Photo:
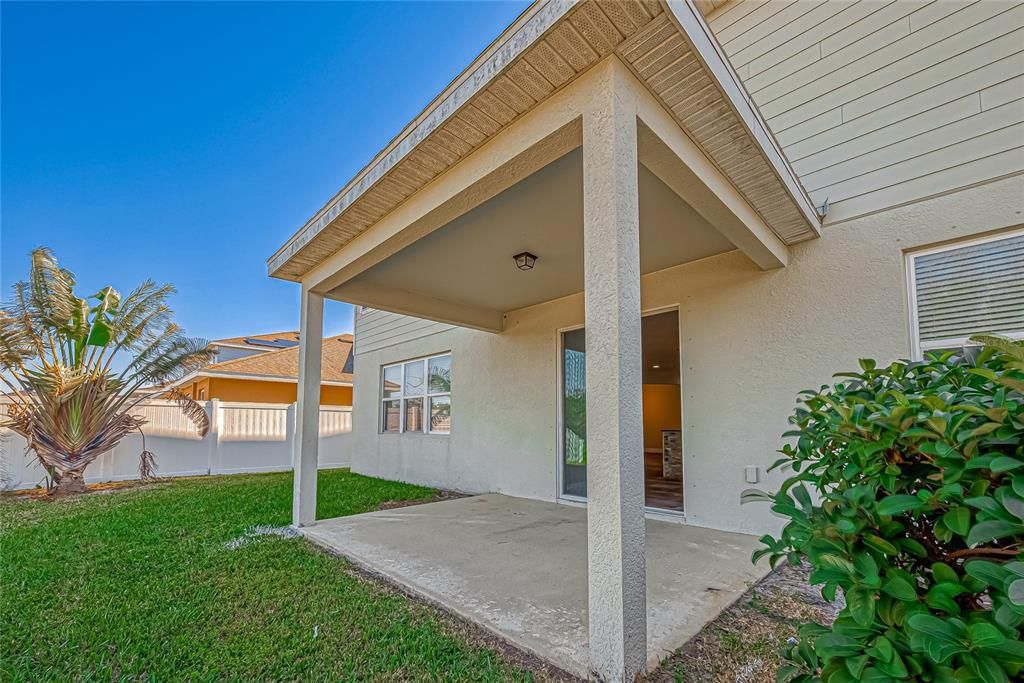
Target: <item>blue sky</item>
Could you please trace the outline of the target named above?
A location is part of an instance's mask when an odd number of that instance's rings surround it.
[[[266,277],[265,259],[350,178],[527,6],[526,2],[256,3],[1,3],[0,8],[0,280],[5,298],[13,282],[26,276],[28,251],[39,244],[52,247],[63,265],[77,273],[81,292],[89,295],[107,283],[125,292],[147,277],[177,285],[176,317],[191,335],[212,338],[297,328],[298,286]],[[351,330],[351,308],[331,303],[326,312],[326,330],[331,334]]]

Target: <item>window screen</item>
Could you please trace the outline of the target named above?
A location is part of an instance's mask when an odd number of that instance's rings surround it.
[[[915,315],[913,321],[918,351],[960,346],[973,334],[987,332],[1015,336],[1024,336],[1024,231],[1003,237],[991,238],[910,255],[910,271]]]

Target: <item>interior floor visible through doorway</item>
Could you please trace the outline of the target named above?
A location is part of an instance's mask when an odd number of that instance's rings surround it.
[[[682,512],[683,508],[682,481],[677,479],[667,479],[662,476],[662,454],[653,452],[645,452],[644,456],[645,474],[645,506],[650,507]]]

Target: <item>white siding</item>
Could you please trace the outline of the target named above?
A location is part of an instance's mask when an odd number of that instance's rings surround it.
[[[452,329],[454,326],[413,317],[372,309],[367,309],[356,315],[355,326],[355,354],[365,353]]]
[[[1024,171],[1024,3],[1004,0],[813,0],[783,1],[739,0],[723,6],[710,16],[710,25],[816,204],[830,201],[827,223],[835,223]]]

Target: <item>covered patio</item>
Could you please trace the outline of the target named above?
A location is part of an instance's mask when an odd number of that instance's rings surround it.
[[[466,595],[450,592],[452,607],[515,638],[537,638],[533,646],[600,680],[631,681],[650,659],[679,644],[753,577],[748,558],[754,540],[701,529],[645,523],[641,334],[642,295],[651,307],[658,272],[738,249],[748,261],[745,278],[788,265],[791,245],[820,235],[820,219],[693,2],[537,1],[370,163],[269,259],[270,275],[301,283],[301,348],[293,513],[295,526],[311,527],[310,537],[409,577],[444,597],[444,572]],[[318,394],[324,297],[512,339],[523,310],[580,295],[586,345],[587,509],[532,503],[526,517],[489,515],[490,527],[469,511],[475,506],[510,504],[489,497],[435,507],[454,514],[446,523],[416,510],[315,524]],[[745,476],[737,468],[696,482],[713,500],[729,477]],[[519,251],[540,257],[527,278],[512,262]],[[453,410],[450,444],[473,428]],[[464,448],[463,457],[501,445],[494,437]],[[509,593],[492,593],[485,584],[507,574]],[[468,561],[453,565],[450,546],[458,540]],[[356,404],[379,405],[380,395],[357,396]],[[665,544],[645,543],[645,533],[669,539]],[[519,576],[510,575],[516,552],[522,558]],[[550,622],[517,624],[529,613]],[[523,393],[518,403],[537,402],[539,393]],[[567,527],[572,537],[552,542]]]
[[[588,630],[587,519],[585,508],[491,494],[319,521],[302,529],[307,539],[443,608],[471,621],[568,672],[586,679],[591,674]],[[646,523],[647,553],[647,666],[651,666],[681,646],[766,572],[766,565],[752,566],[749,555],[758,544],[755,537],[648,519]]]

